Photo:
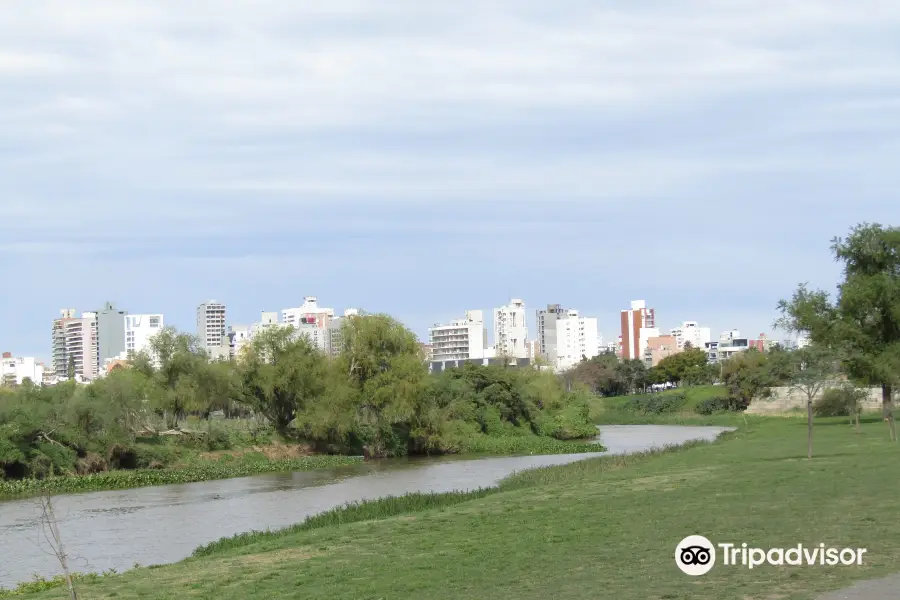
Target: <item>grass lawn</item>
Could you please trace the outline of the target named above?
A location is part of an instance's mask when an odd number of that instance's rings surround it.
[[[631,399],[651,396],[650,394],[644,395],[611,397],[607,398],[595,397],[590,400],[591,418],[597,424],[705,424],[713,425],[730,424],[739,422],[743,424],[739,416],[732,414],[699,415],[696,410],[697,405],[705,400],[718,396],[727,396],[727,389],[723,386],[706,385],[673,389],[655,393],[652,397],[669,397],[684,394],[686,399],[678,412],[659,414],[641,414],[625,409],[626,405]]]
[[[570,465],[522,473],[510,479],[500,491],[448,506],[373,520],[300,530],[278,536],[260,536],[205,556],[158,568],[142,568],[79,586],[79,597],[95,599],[159,598],[264,599],[291,598],[339,600],[428,598],[469,600],[474,598],[663,600],[799,599],[900,570],[900,521],[896,517],[900,445],[890,442],[883,422],[866,422],[858,434],[842,419],[818,421],[815,433],[815,459],[806,461],[806,424],[800,419],[748,418],[748,425],[713,444],[699,444],[683,450],[629,458],[597,458]],[[704,535],[714,542],[743,543],[764,548],[820,544],[868,548],[863,567],[726,567],[720,564],[705,576],[691,578],[678,571],[673,558],[678,541],[690,534]],[[18,598],[63,598],[66,590],[58,588]]]

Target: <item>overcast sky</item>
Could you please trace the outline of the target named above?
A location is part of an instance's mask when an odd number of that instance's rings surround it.
[[[250,323],[263,311],[299,306],[304,295],[317,295],[322,306],[389,312],[426,338],[428,326],[521,297],[532,310],[556,301],[599,319],[605,340],[616,339],[619,311],[633,299],[646,299],[666,329],[684,320],[755,335],[770,330],[775,303],[803,280],[832,290],[840,271],[829,255],[829,240],[859,221],[898,223],[900,179],[900,4],[893,0],[567,1],[563,0],[351,1],[4,0],[0,19],[0,350],[48,358],[51,321],[62,307],[93,310],[109,299],[133,313],[164,312],[168,323],[193,331],[197,303],[213,298],[227,303],[231,322]]]

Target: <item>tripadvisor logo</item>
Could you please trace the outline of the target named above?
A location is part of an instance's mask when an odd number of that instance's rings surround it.
[[[801,544],[787,548],[774,548],[766,549],[750,547],[745,543],[740,544],[726,543],[713,544],[708,538],[698,535],[692,535],[683,539],[677,546],[675,552],[675,561],[680,570],[689,576],[699,576],[707,573],[717,564],[717,555],[721,555],[721,564],[725,566],[739,566],[751,569],[764,565],[779,566],[861,566],[866,548],[843,548],[827,547],[823,542],[816,546],[806,547]]]

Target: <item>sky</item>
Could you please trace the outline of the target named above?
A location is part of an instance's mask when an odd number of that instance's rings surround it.
[[[644,298],[664,329],[692,319],[717,332],[735,327],[749,336],[772,331],[776,303],[802,282],[833,291],[841,272],[830,256],[829,241],[859,222],[898,223],[900,180],[900,4],[893,0],[653,0],[363,1],[5,0],[0,21],[0,351],[49,358],[51,322],[63,307],[94,311],[109,300],[132,313],[163,312],[168,324],[194,331],[196,305],[208,299],[224,301],[232,323],[252,323],[262,311],[298,306],[310,294],[324,306],[390,313],[426,339],[428,326],[522,297],[530,312],[554,302],[598,318],[604,340],[615,340],[620,310]]]

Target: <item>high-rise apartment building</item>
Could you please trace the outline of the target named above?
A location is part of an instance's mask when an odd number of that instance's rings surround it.
[[[548,305],[547,309],[537,311],[537,323],[542,355],[556,371],[568,370],[576,365],[583,359],[589,359],[599,355],[601,346],[597,318],[582,317],[577,310],[564,309],[558,304]]]
[[[536,311],[536,316],[537,338],[539,342],[541,354],[545,360],[551,361],[550,353],[555,349],[556,341],[556,324],[559,319],[564,319],[568,313],[568,309],[563,308],[561,304],[548,304],[546,309],[540,309]]]
[[[313,325],[322,328],[326,328],[331,319],[335,316],[333,308],[318,307],[316,296],[305,296],[304,303],[301,307],[285,309],[282,312],[282,321],[285,325],[289,325],[299,329],[302,325]]]
[[[141,352],[151,352],[150,340],[164,328],[164,318],[162,314],[147,314],[145,315],[128,315],[124,317],[125,323],[125,351],[127,356],[131,357]]]
[[[622,358],[626,360],[643,359],[649,338],[660,336],[655,324],[655,311],[651,308],[647,309],[645,300],[636,300],[631,302],[631,309],[621,311]]]
[[[99,372],[98,357],[97,312],[84,312],[81,317],[75,317],[75,309],[62,309],[60,318],[53,321],[52,334],[52,368],[56,376],[63,378],[73,377],[83,381],[90,381],[96,378]]]
[[[527,326],[526,322],[525,303],[520,299],[511,299],[510,304],[494,309],[494,348],[496,357],[521,358],[526,358]]]
[[[327,353],[331,356],[337,356],[343,351],[343,326],[350,318],[363,316],[359,309],[353,308],[349,308],[344,311],[343,317],[336,317],[330,320],[328,324],[328,346]]]
[[[102,372],[102,368],[105,363],[122,355],[126,350],[125,318],[127,311],[117,309],[111,302],[106,302],[102,309],[97,312],[98,360],[98,372]]]
[[[208,351],[212,349],[226,347],[228,346],[228,341],[226,335],[226,305],[213,300],[210,300],[199,305],[197,309],[197,333],[201,346]]]
[[[711,335],[710,328],[704,327],[700,327],[696,321],[685,321],[678,327],[671,329],[671,334],[675,339],[676,346],[678,351],[684,350],[685,344],[689,343],[692,348],[699,349],[704,349],[711,339]]]
[[[487,330],[484,325],[483,310],[471,310],[466,312],[465,318],[453,321],[447,325],[437,324],[429,330],[429,341],[431,348],[431,361],[438,362],[457,360],[482,359],[486,357],[486,351],[488,346],[487,335]]]

